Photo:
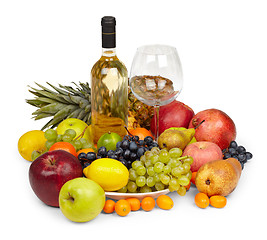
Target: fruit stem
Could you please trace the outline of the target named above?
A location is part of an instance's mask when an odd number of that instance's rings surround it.
[[[127,127],[125,125],[124,127],[128,133],[129,135],[133,136],[129,131]]]
[[[194,127],[194,129],[198,128],[204,121],[205,123],[205,120],[202,120],[198,125]]]
[[[73,139],[76,140],[81,137],[82,138],[85,132],[88,127],[89,126],[86,126],[82,133],[75,138]]]
[[[181,160],[183,160],[189,157],[187,156],[182,156],[184,157],[180,157],[178,158],[179,162]]]

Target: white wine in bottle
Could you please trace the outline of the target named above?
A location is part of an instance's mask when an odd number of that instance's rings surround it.
[[[102,26],[102,57],[96,62],[91,71],[91,120],[94,143],[97,143],[98,139],[105,133],[110,132],[118,133],[122,138],[126,133],[125,126],[127,126],[128,116],[128,74],[125,65],[120,61],[116,55],[116,33],[115,29],[116,21],[114,17],[108,16],[102,18],[101,24]]]

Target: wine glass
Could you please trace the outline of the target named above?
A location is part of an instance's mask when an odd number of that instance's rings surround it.
[[[129,83],[131,90],[137,99],[150,106],[154,106],[155,120],[155,139],[158,140],[159,132],[159,107],[167,104],[176,99],[182,89],[183,83],[182,69],[179,57],[176,48],[169,46],[156,44],[158,45],[148,45],[140,47],[137,50],[132,63]]]

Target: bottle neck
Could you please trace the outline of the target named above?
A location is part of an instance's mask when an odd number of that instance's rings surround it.
[[[116,48],[102,48],[102,56],[109,57],[117,56],[116,55]]]

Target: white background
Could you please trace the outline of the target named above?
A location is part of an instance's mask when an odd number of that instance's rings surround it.
[[[2,221],[0,234],[2,239],[15,239],[25,237],[25,239],[105,239],[161,239],[171,237],[177,239],[234,239],[246,237],[266,236],[266,222],[259,214],[266,213],[266,123],[267,37],[267,18],[265,1],[254,0],[230,1],[203,0],[171,1],[144,0],[126,1],[89,1],[27,0],[21,1],[8,0],[0,2],[0,25],[1,135],[1,209],[0,214]],[[131,213],[126,217],[120,217],[115,214],[108,215],[103,213],[90,222],[82,224],[74,223],[65,218],[59,209],[46,206],[36,197],[30,187],[28,179],[28,171],[30,164],[20,156],[17,150],[17,141],[22,134],[30,130],[41,128],[45,122],[31,120],[31,113],[36,109],[25,103],[25,99],[34,97],[28,91],[27,85],[34,86],[35,81],[44,85],[46,81],[54,84],[60,83],[70,85],[72,81],[89,81],[90,69],[101,53],[101,37],[100,18],[106,15],[114,15],[117,19],[117,54],[129,70],[136,48],[141,45],[158,43],[173,45],[178,49],[184,72],[184,87],[178,99],[193,108],[196,113],[207,108],[217,108],[226,112],[235,122],[237,129],[237,142],[245,147],[254,154],[253,159],[245,165],[239,184],[234,192],[227,197],[228,203],[224,209],[207,208],[203,210],[194,205],[194,197],[197,192],[193,187],[184,198],[174,194],[170,194],[175,204],[173,210],[165,211],[156,208],[150,212],[139,211]]]

